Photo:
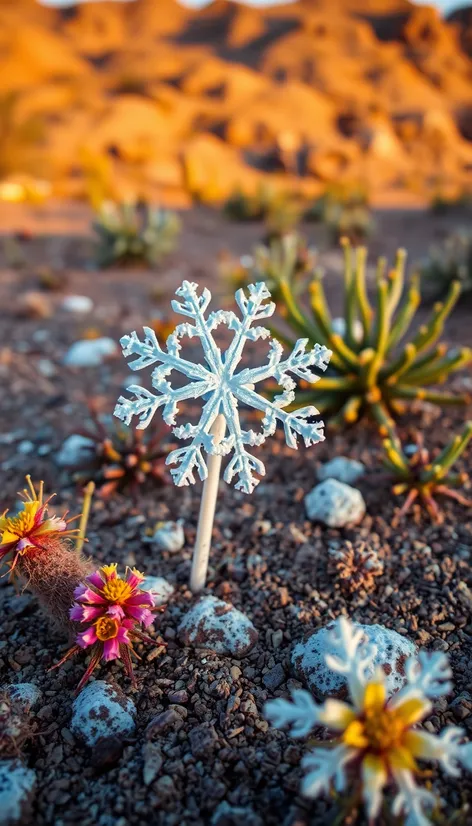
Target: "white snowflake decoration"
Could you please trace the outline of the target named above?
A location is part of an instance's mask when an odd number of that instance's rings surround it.
[[[158,363],[152,374],[152,383],[157,395],[138,385],[127,388],[133,398],[120,397],[114,414],[129,425],[134,415],[139,418],[138,429],[146,428],[158,408],[163,407],[163,418],[178,439],[192,439],[190,445],[171,451],[166,463],[179,465],[171,471],[175,484],[181,486],[195,483],[194,470],[203,481],[208,473],[202,451],[216,455],[234,454],[227,467],[224,477],[229,484],[237,476],[236,488],[246,493],[252,492],[265,472],[264,464],[245,448],[261,445],[276,429],[277,420],[284,424],[287,445],[296,450],[298,434],[302,437],[306,447],[324,440],[323,422],[309,420],[320,413],[313,405],[289,412],[283,409],[293,402],[296,384],[290,373],[313,384],[318,378],[310,368],[326,370],[331,354],[330,350],[318,344],[307,352],[308,339],[298,340],[291,354],[284,360],[282,346],[264,326],[253,327],[254,322],[270,317],[276,308],[273,302],[266,302],[271,296],[264,282],[248,285],[248,297],[241,288],[234,296],[241,312],[241,319],[232,311],[214,311],[204,318],[211,299],[211,293],[206,287],[199,296],[197,284],[184,281],[176,293],[183,301],[172,300],[173,310],[191,320],[177,326],[167,340],[166,350],[162,349],[152,328],[144,327],[145,341],[140,341],[136,332],[121,339],[124,357],[137,356],[130,364],[131,369],[139,370]],[[254,342],[260,339],[270,339],[270,349],[267,363],[260,367],[238,369],[246,342]],[[200,398],[204,401],[198,425],[175,426],[179,402]],[[242,429],[238,409],[239,403],[264,412],[261,432]],[[200,339],[206,364],[196,364],[180,356],[181,342],[184,337]],[[256,384],[274,377],[284,391],[271,401],[255,391]],[[223,323],[235,334],[226,352],[222,353],[214,340],[213,331]],[[225,415],[228,433],[219,444],[215,444],[210,430],[219,412]],[[168,379],[173,370],[190,379],[185,386],[174,389]]]

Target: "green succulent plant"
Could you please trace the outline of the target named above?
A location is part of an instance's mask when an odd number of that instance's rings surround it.
[[[440,295],[444,293],[452,281],[456,280],[460,282],[462,287],[462,292],[472,291],[472,233],[465,230],[458,230],[447,237],[442,244],[432,247],[429,255],[420,266],[420,273],[424,287],[435,295]]]
[[[453,437],[441,452],[435,458],[431,458],[430,451],[424,447],[423,437],[418,433],[415,444],[403,448],[400,441],[392,430],[384,443],[385,455],[383,459],[384,466],[396,481],[392,491],[397,495],[406,494],[406,500],[395,518],[396,523],[409,512],[414,502],[419,499],[435,522],[442,522],[442,514],[435,500],[438,494],[452,499],[467,507],[472,507],[472,501],[455,489],[469,482],[468,473],[450,473],[451,468],[464,452],[472,436],[472,420],[465,423],[461,433]]]
[[[375,226],[369,207],[367,191],[361,185],[355,186],[334,186],[329,188],[313,202],[304,214],[305,220],[324,223],[328,229],[333,240],[337,241],[342,237],[347,237],[354,242],[364,240],[372,234]]]
[[[302,208],[299,202],[292,195],[278,191],[265,184],[261,184],[254,194],[247,193],[240,189],[235,190],[226,202],[223,209],[227,217],[233,220],[245,222],[258,221],[265,221],[268,239],[278,237],[292,230],[300,220],[302,212]]]
[[[143,263],[154,266],[174,250],[181,227],[180,220],[176,213],[158,208],[152,208],[146,204],[105,202],[100,208],[93,226],[98,236],[97,260],[100,267],[106,267],[116,264]]]
[[[281,283],[287,280],[291,282],[295,295],[299,295],[313,274],[317,263],[317,252],[313,247],[309,247],[304,237],[296,232],[291,232],[273,240],[268,244],[260,244],[255,248],[251,266],[247,271],[246,283],[263,280],[275,298],[281,297]]]
[[[443,343],[437,343],[443,331],[444,324],[458,298],[461,287],[459,282],[453,281],[444,302],[435,303],[429,322],[421,325],[408,341],[404,341],[421,300],[417,276],[413,278],[402,299],[406,256],[405,250],[398,250],[394,267],[388,271],[386,259],[380,259],[377,266],[375,303],[372,307],[367,294],[366,279],[367,250],[362,247],[353,250],[348,241],[344,240],[344,318],[332,320],[322,282],[322,273],[315,271],[308,286],[310,313],[306,312],[297,298],[295,269],[278,269],[276,295],[281,313],[298,337],[323,344],[332,350],[330,373],[316,382],[316,388],[303,390],[303,403],[314,403],[321,412],[331,417],[331,425],[357,421],[364,413],[369,413],[377,422],[386,436],[396,413],[401,413],[409,401],[423,400],[439,404],[460,404],[469,402],[468,396],[455,395],[435,389],[435,385],[442,384],[451,373],[472,362],[472,350],[468,348],[449,348]],[[273,332],[292,347],[295,341],[278,331]]]

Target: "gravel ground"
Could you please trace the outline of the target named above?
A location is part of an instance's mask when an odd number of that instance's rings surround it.
[[[427,724],[434,731],[449,723],[462,725],[472,737],[472,575],[472,515],[458,505],[446,502],[442,526],[431,525],[419,510],[396,530],[391,525],[397,503],[378,467],[378,438],[368,424],[329,437],[323,445],[295,453],[286,447],[280,433],[258,451],[268,474],[250,498],[221,483],[207,592],[228,601],[251,618],[260,635],[256,646],[242,661],[180,646],[175,630],[194,600],[187,586],[201,487],[145,489],[136,504],[124,498],[95,502],[90,522],[88,550],[98,562],[118,561],[167,578],[176,589],[159,624],[169,648],[157,658],[153,649],[139,647],[143,660],[137,671],[137,689],[132,688],[119,664],[101,668],[97,676],[121,687],[137,706],[137,732],[131,741],[88,750],[70,733],[73,691],[85,669],[82,657],[49,674],[47,670],[65,651],[67,640],[50,625],[28,593],[18,596],[4,578],[0,583],[0,682],[34,681],[43,692],[42,702],[34,720],[35,736],[25,750],[26,761],[39,777],[33,821],[39,826],[139,826],[150,823],[166,826],[262,826],[319,826],[332,823],[363,823],[362,817],[339,815],[340,805],[333,799],[308,803],[299,797],[300,759],[307,745],[269,728],[262,715],[264,701],[300,685],[289,668],[292,645],[342,613],[364,623],[381,623],[429,649],[448,652],[454,672],[454,694],[439,703]],[[170,294],[184,277],[226,291],[216,280],[214,257],[223,246],[238,254],[249,251],[261,228],[230,225],[208,211],[187,214],[181,248],[160,272],[129,271],[89,272],[82,267],[91,241],[57,234],[22,242],[28,263],[20,270],[0,269],[0,386],[0,459],[2,470],[0,512],[13,504],[26,472],[58,492],[56,509],[79,510],[80,493],[54,465],[53,456],[65,437],[84,424],[87,400],[92,394],[109,413],[129,372],[120,355],[98,368],[74,370],[60,365],[68,346],[93,331],[116,338],[167,311]],[[367,514],[358,529],[329,530],[306,520],[302,498],[315,484],[317,464],[339,454],[362,460],[369,469],[358,485],[367,503]],[[349,593],[329,561],[328,546],[334,541],[365,539],[384,562],[373,591]],[[389,241],[374,240],[373,252],[391,252],[397,242],[413,249],[413,259],[425,253],[432,238],[447,229],[447,219],[432,219],[422,213],[385,213],[377,218]],[[441,412],[427,407],[401,422],[405,436],[414,425],[423,430],[429,447],[440,448],[463,420],[464,411]],[[455,815],[472,795],[472,778],[445,781],[431,774],[444,800],[444,817],[438,823],[472,823],[470,814]],[[152,549],[142,536],[161,519],[183,520],[187,544],[177,555]],[[43,294],[46,318],[25,317],[22,294],[38,288],[43,266],[54,266],[64,283],[62,290]],[[447,339],[471,345],[470,304],[458,307],[447,330]],[[66,293],[91,296],[95,309],[86,317],[75,317],[59,308]],[[322,257],[330,273],[328,293],[339,304],[338,252],[328,251]],[[27,229],[32,216],[17,212],[15,228]],[[149,731],[146,726],[165,709],[173,710]],[[459,465],[471,469],[470,449]],[[457,387],[470,380],[470,375],[454,379]]]

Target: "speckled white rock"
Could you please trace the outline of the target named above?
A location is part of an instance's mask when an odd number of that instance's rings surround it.
[[[229,604],[213,596],[206,596],[199,600],[189,612],[185,615],[178,628],[179,638],[184,645],[210,649],[220,654],[229,654],[239,658],[247,655],[257,642],[258,634],[251,621],[247,616]]]
[[[365,500],[359,490],[335,479],[330,478],[315,487],[305,498],[305,507],[308,518],[313,521],[319,521],[330,527],[343,527],[347,525],[357,525],[362,519],[366,510]]]
[[[135,731],[134,718],[136,714],[135,704],[118,689],[113,687],[105,681],[98,680],[87,685],[80,693],[74,702],[71,724],[71,731],[89,746],[94,746],[99,740],[113,736],[124,739]]]
[[[332,326],[333,332],[339,335],[344,339],[346,334],[346,322],[344,317],[337,317],[332,320]],[[361,322],[358,318],[354,321],[353,332],[355,341],[360,342],[363,337],[363,327]]]
[[[322,465],[317,471],[318,480],[321,482],[327,479],[335,479],[346,484],[351,485],[355,484],[365,473],[365,468],[364,464],[356,460],[341,456],[337,456],[328,462]]]
[[[95,367],[100,365],[108,358],[114,355],[117,351],[117,344],[113,339],[106,337],[101,338],[80,340],[76,342],[70,347],[65,356],[63,362],[66,366],[73,367]]]
[[[55,457],[55,461],[59,467],[74,467],[79,465],[90,456],[95,449],[95,444],[93,440],[78,434],[72,434],[66,438]]]
[[[174,522],[169,521],[161,523],[152,537],[152,541],[160,550],[164,550],[170,553],[176,553],[182,549],[185,543],[185,535],[181,521]]]
[[[326,665],[325,656],[329,651],[329,635],[332,624],[318,630],[305,641],[297,644],[292,651],[292,662],[296,675],[306,683],[317,697],[343,695],[346,685],[344,676],[332,670]],[[404,661],[416,653],[416,647],[411,641],[394,631],[377,624],[369,625],[354,623],[355,627],[363,630],[367,640],[377,646],[377,654],[372,674],[377,666],[381,666],[387,676],[386,684],[389,695],[404,685]]]
[[[32,804],[35,796],[36,776],[34,771],[26,767],[17,759],[0,761],[0,823],[4,826],[14,826],[27,823],[30,819]]]
[[[151,592],[154,598],[156,607],[167,603],[169,598],[174,592],[174,586],[163,577],[147,576],[142,586],[143,589]]]
[[[61,307],[64,311],[80,314],[85,314],[91,312],[93,308],[93,302],[90,297],[81,295],[69,295],[64,298]]]
[[[12,684],[7,687],[8,693],[12,699],[20,702],[27,708],[31,709],[39,703],[42,697],[42,693],[36,685],[30,682],[25,682],[23,683]]]

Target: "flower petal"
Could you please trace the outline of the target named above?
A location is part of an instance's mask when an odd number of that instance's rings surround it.
[[[413,695],[409,694],[404,699],[393,697],[388,704],[389,709],[395,710],[395,717],[402,720],[405,728],[408,728],[426,717],[430,712],[432,708],[431,702],[425,697],[419,694]]]
[[[369,746],[369,739],[366,737],[364,725],[360,720],[354,719],[347,727],[342,736],[343,743],[346,745],[356,749],[363,749]]]
[[[404,770],[416,772],[418,771],[418,767],[412,753],[406,745],[405,746],[399,747],[395,749],[391,749],[388,753],[388,761],[392,770]]]
[[[329,697],[320,708],[319,717],[319,722],[322,724],[335,731],[344,731],[356,717],[355,711],[346,703]]]
[[[80,633],[76,636],[76,641],[79,646],[83,648],[86,648],[98,641],[98,638],[96,634],[94,626],[93,626]]]
[[[100,575],[99,571],[95,571],[86,578],[86,582],[96,588],[101,589],[104,583],[102,578]]]
[[[103,643],[103,660],[108,661],[113,660],[120,657],[119,645],[119,641],[118,637],[114,637],[114,638],[107,640]]]
[[[380,710],[384,707],[386,700],[386,685],[382,682],[371,682],[366,685],[363,700],[363,709],[366,711],[373,711]]]
[[[369,754],[364,759],[362,763],[362,780],[363,784],[362,793],[363,799],[365,803],[369,820],[375,820],[379,812],[382,802],[382,792],[387,782],[388,774],[383,760],[379,757],[375,755]]]

